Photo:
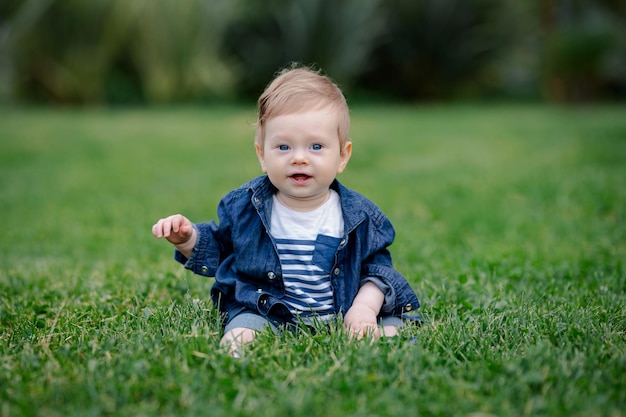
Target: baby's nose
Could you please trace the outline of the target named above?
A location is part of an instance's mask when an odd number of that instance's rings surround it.
[[[293,163],[305,163],[307,160],[307,155],[306,150],[300,149],[294,149],[293,156]]]

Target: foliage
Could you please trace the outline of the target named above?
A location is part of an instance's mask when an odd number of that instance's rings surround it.
[[[546,106],[352,107],[354,154],[341,181],[376,201],[396,225],[397,237],[392,249],[396,267],[405,274],[420,296],[428,324],[404,329],[401,337],[373,343],[351,341],[335,326],[312,333],[264,334],[236,361],[219,348],[220,321],[207,295],[213,280],[187,274],[172,258],[171,246],[150,236],[151,223],[163,215],[180,211],[197,221],[212,219],[220,196],[260,172],[253,150],[252,108],[207,107],[194,109],[116,110],[1,109],[0,114],[0,213],[5,221],[0,229],[0,414],[4,416],[198,415],[227,416],[378,416],[410,414],[429,416],[525,415],[544,416],[618,416],[626,407],[626,272],[623,265],[626,258],[626,124],[623,106],[563,108]]]
[[[413,2],[397,0],[389,3],[387,10],[386,35],[385,41],[377,49],[374,60],[377,64],[368,75],[370,86],[388,90],[399,96],[407,98],[414,97],[431,99],[441,97],[449,97],[458,92],[463,86],[474,82],[503,40],[502,34],[495,36],[490,31],[489,23],[494,20],[493,12],[498,10],[497,1],[474,1],[440,0]]]
[[[187,0],[181,1],[159,0],[145,2],[133,32],[128,58],[139,73],[139,77],[148,100],[152,102],[164,102],[204,98],[209,93],[219,96],[227,96],[232,88],[233,79],[227,66],[219,56],[219,47],[226,25],[232,14],[231,2],[227,0],[215,0],[209,1]]]
[[[554,98],[563,101],[576,101],[595,98],[604,94],[615,94],[612,88],[624,84],[626,77],[626,63],[623,59],[626,55],[626,31],[624,27],[626,20],[626,14],[611,13],[611,8],[588,0],[580,0],[565,3],[555,10],[552,17],[545,26],[544,63],[544,74],[547,93]]]
[[[274,72],[294,61],[317,65],[339,82],[344,88],[411,100],[433,100],[501,95],[537,97],[541,94],[556,100],[622,97],[626,94],[626,13],[616,0],[544,0],[537,2],[482,0],[361,0],[273,0],[269,1],[189,0],[91,0],[4,0],[0,6],[0,99],[13,98],[56,103],[126,103],[200,101],[222,98],[257,96]]]
[[[371,51],[381,35],[384,22],[381,16],[382,3],[378,0],[348,0],[340,2],[329,0],[274,0],[270,1],[243,1],[240,7],[241,13],[229,25],[223,48],[224,53],[231,61],[236,63],[235,71],[240,82],[238,89],[244,94],[257,96],[276,71],[290,62],[299,62],[315,64],[329,73],[344,87],[349,86],[370,64]]]
[[[78,0],[30,0],[16,8],[7,26],[8,36],[5,47],[11,57],[15,73],[16,92],[18,96],[63,103],[133,102],[144,101],[156,102],[197,99],[209,93],[225,95],[231,82],[230,75],[217,55],[221,29],[229,15],[229,2],[224,0],[207,2],[184,0],[177,2],[162,0],[149,1],[97,0],[86,2]]]

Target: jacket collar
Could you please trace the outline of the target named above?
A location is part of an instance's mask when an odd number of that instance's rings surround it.
[[[361,202],[362,197],[357,193],[344,186],[336,179],[331,183],[330,188],[336,191],[339,196],[344,219],[345,228],[348,234],[366,218],[362,211]],[[260,212],[271,213],[271,210],[273,202],[272,197],[277,190],[269,180],[268,175],[263,175],[252,180],[247,184],[247,188],[251,195],[251,200],[256,209]]]

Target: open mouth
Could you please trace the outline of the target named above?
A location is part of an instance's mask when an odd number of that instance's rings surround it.
[[[295,182],[298,183],[303,183],[307,181],[307,180],[311,178],[309,175],[303,174],[294,174],[289,177]]]

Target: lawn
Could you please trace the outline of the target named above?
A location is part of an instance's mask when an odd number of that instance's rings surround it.
[[[541,105],[355,106],[352,110],[353,158],[340,180],[375,201],[390,217],[398,232],[392,251],[396,268],[408,278],[421,300],[427,324],[404,328],[400,337],[370,343],[350,340],[340,329],[310,333],[262,334],[238,361],[219,348],[221,324],[208,296],[213,280],[191,275],[174,262],[171,245],[153,238],[149,228],[160,217],[180,211],[196,222],[213,219],[219,199],[228,191],[261,172],[252,147],[254,108],[246,106],[163,109],[0,109],[0,416],[310,416],[622,416],[626,404],[626,105],[565,107]]]

